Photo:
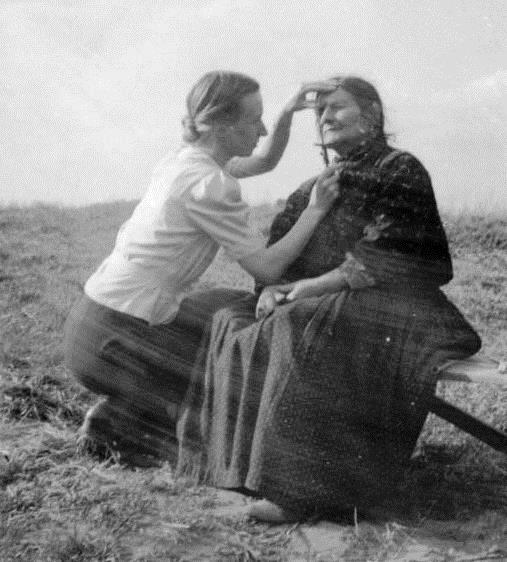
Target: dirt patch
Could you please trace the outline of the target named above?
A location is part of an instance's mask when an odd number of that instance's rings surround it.
[[[461,562],[477,560],[507,560],[507,518],[497,511],[483,511],[479,514],[445,521],[432,518],[416,521],[392,512],[381,521],[358,521],[354,524],[344,525],[326,521],[271,527],[249,521],[244,513],[252,499],[233,492],[193,486],[189,482],[174,479],[169,465],[158,469],[128,470],[112,462],[102,463],[81,454],[75,449],[73,432],[38,422],[0,423],[0,448],[6,452],[9,461],[0,466],[0,482],[3,473],[3,498],[13,520],[23,521],[16,536],[17,543],[4,552],[15,554],[26,562],[44,559],[52,560],[191,561],[317,561],[321,562],[348,561],[367,561]],[[13,536],[12,529],[0,541],[0,546]],[[43,558],[50,551],[53,558]]]

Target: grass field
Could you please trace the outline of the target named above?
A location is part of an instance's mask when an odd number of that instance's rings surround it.
[[[79,448],[74,434],[94,397],[75,383],[63,364],[61,344],[63,324],[72,302],[80,295],[85,280],[112,247],[117,228],[133,209],[133,203],[122,202],[72,209],[42,206],[0,208],[0,561],[101,561],[204,560],[293,560],[290,548],[294,527],[284,526],[272,528],[219,512],[222,499],[217,491],[172,479],[170,466],[147,470],[128,470],[117,465],[113,459],[101,463]],[[507,559],[507,458],[433,416],[429,417],[391,519],[379,526],[361,522],[346,531],[347,548],[339,555],[332,551],[307,560],[350,560],[367,561],[414,560],[442,561]],[[507,221],[495,216],[448,216],[445,224],[451,242],[456,278],[445,290],[483,337],[483,353],[498,359],[507,359]],[[438,390],[446,398],[496,426],[507,430],[507,390],[468,384],[449,383]],[[203,287],[223,285],[250,289],[250,279],[221,255],[200,282]],[[257,221],[265,229],[274,211],[267,207],[256,210]]]

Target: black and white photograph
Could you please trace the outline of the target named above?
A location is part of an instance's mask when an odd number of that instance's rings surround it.
[[[507,3],[499,0],[1,0],[0,17],[0,562],[458,562],[507,561]]]

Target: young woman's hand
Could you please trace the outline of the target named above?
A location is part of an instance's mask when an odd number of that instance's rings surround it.
[[[328,166],[320,175],[313,186],[308,208],[314,208],[323,212],[327,212],[339,196],[340,195],[339,180],[341,169],[339,166]]]
[[[287,112],[293,113],[305,109],[315,107],[315,96],[321,93],[330,93],[337,89],[338,83],[333,80],[327,80],[323,81],[307,82],[302,84],[297,92],[287,103],[284,109]],[[312,97],[308,95],[312,93]]]

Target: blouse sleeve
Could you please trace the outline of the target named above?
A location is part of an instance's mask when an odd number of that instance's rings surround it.
[[[239,186],[235,180],[217,173],[206,177],[193,188],[188,199],[185,204],[187,214],[191,221],[220,245],[233,260],[238,260],[256,252],[265,247],[265,239],[260,231],[253,227],[249,219],[250,214],[248,205],[242,200]]]
[[[408,153],[402,153],[380,170],[378,183],[373,187],[374,195],[367,204],[370,221],[365,228],[363,236],[357,243],[352,253],[355,260],[363,266],[370,277],[378,284],[404,284],[408,282],[418,286],[440,286],[452,280],[452,266],[446,236],[438,212],[430,178],[426,170],[418,160]]]

